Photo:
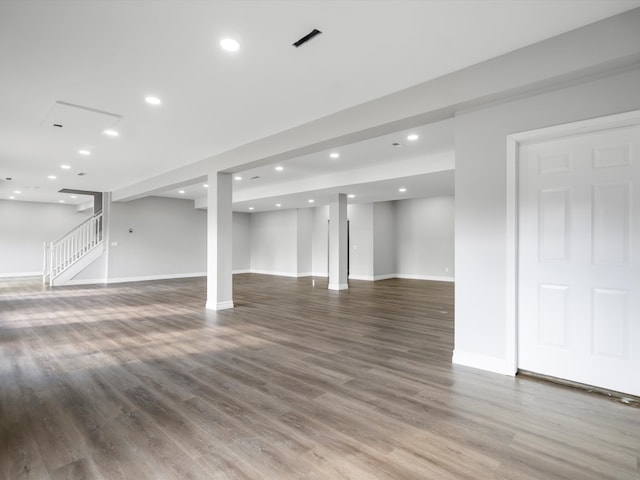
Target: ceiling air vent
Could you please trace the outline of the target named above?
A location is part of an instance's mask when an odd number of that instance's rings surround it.
[[[261,178],[260,176],[255,176],[253,177],[252,177],[248,180],[255,180]]]
[[[322,33],[320,30],[314,28],[311,32],[307,34],[292,44],[293,46],[297,48],[301,46],[309,41],[316,36]]]

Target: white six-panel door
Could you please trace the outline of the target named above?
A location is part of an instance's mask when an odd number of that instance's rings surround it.
[[[640,125],[603,131],[519,146],[518,365],[520,369],[636,395],[640,394]]]

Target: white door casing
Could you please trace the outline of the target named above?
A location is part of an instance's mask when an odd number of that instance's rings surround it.
[[[510,238],[509,274],[513,282],[510,286],[507,349],[511,356],[509,370],[521,369],[640,396],[640,305],[636,299],[640,293],[640,265],[637,259],[640,246],[640,195],[640,111],[615,116],[514,135],[509,137],[510,185],[509,212]]]

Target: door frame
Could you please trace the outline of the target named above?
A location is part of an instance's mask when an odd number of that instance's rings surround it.
[[[562,138],[577,135],[631,126],[640,125],[640,109],[628,112],[532,130],[507,135],[506,142],[507,151],[506,166],[507,179],[506,228],[506,326],[505,373],[509,375],[515,375],[518,370],[518,275],[519,253],[518,249],[519,179],[519,153],[521,145]]]

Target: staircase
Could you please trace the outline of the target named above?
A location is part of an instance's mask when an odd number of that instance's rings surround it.
[[[101,212],[88,218],[72,230],[54,241],[44,245],[43,283],[52,286],[65,284],[79,273],[96,259],[104,253],[103,230],[103,213]]]

